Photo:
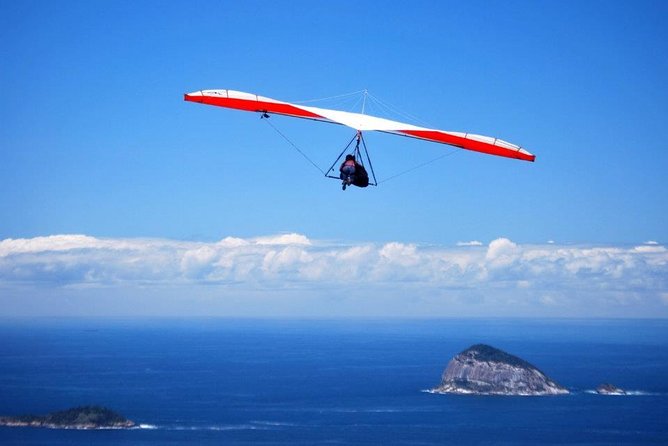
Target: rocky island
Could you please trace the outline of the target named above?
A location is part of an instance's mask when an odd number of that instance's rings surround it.
[[[627,395],[626,391],[620,388],[608,383],[600,384],[596,389],[596,393],[603,395]]]
[[[433,393],[445,393],[487,395],[520,395],[524,396],[569,394],[569,391],[552,380],[534,366],[522,359],[490,346],[482,344],[477,344],[463,351],[450,360],[442,376],[441,384],[432,390]]]
[[[96,406],[83,406],[61,411],[55,412],[40,416],[32,415],[25,415],[13,417],[0,417],[0,426],[21,427],[39,427],[57,429],[124,429],[136,427],[136,423],[107,408]]]

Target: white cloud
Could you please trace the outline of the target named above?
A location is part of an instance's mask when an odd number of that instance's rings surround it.
[[[524,280],[520,280],[518,281],[517,282],[517,287],[520,288],[527,288],[531,287],[531,285],[530,281]]]
[[[658,252],[656,253],[666,252],[666,248],[657,244],[647,244],[645,245],[637,246],[633,248],[636,252],[646,252],[644,253]]]
[[[7,239],[0,241],[0,258],[11,254],[24,253],[55,252],[59,252],[82,249],[127,249],[127,244],[119,240],[112,242],[107,242],[93,237],[82,235],[52,235],[54,236],[38,237],[27,239]]]
[[[547,295],[541,295],[539,298],[540,303],[547,306],[552,306],[556,304],[557,304],[557,300],[553,297],[549,295],[545,294]]]
[[[447,295],[459,302],[478,302],[547,306],[551,308],[585,307],[593,305],[658,306],[664,309],[668,284],[668,250],[660,244],[645,244],[633,247],[609,246],[573,246],[550,243],[538,245],[520,245],[504,237],[494,240],[486,247],[469,242],[453,247],[425,246],[395,242],[381,244],[365,243],[350,245],[315,242],[297,233],[246,239],[229,237],[213,243],[147,239],[103,239],[82,235],[60,235],[0,241],[0,287],[102,287],[199,286],[216,287],[220,290],[255,289],[261,292],[270,289],[332,289],[364,287],[372,293],[405,293],[410,289],[410,295]]]
[[[397,265],[403,267],[408,267],[413,266],[420,262],[420,257],[417,253],[417,249],[416,245],[393,242],[392,243],[388,243],[381,247],[378,253],[383,262],[389,265]]]
[[[305,246],[311,245],[310,240],[306,237],[300,234],[292,233],[288,234],[284,234],[275,236],[271,236],[259,237],[252,240],[259,245],[307,245]]]
[[[289,246],[276,250],[272,249],[265,254],[262,261],[262,271],[272,276],[283,273],[290,274],[298,274],[301,265],[307,264],[312,258],[310,254],[302,248],[294,246]]]
[[[519,259],[519,256],[521,252],[516,244],[506,238],[499,238],[490,243],[485,257],[486,261],[486,267],[495,268],[505,268],[510,266]]]
[[[483,246],[483,243],[479,241],[475,240],[471,241],[465,242],[457,242],[457,244],[456,245],[461,247],[470,246]]]
[[[230,237],[226,237],[216,244],[221,247],[235,248],[234,247],[246,246],[250,244],[250,242],[246,240],[240,238]]]

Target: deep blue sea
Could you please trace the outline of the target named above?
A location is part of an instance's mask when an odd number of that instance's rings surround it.
[[[0,445],[315,445],[320,444],[423,445],[554,444],[581,445],[668,444],[668,320],[460,320],[450,319],[419,321],[335,321],[198,319],[68,320],[0,320],[0,415],[40,414],[81,405],[104,405],[143,425],[141,429],[84,431],[0,427]],[[449,358],[475,343],[486,343],[526,359],[573,392],[567,396],[535,397],[433,395],[424,391],[437,385]],[[590,391],[606,381],[633,392],[627,396],[599,396]]]

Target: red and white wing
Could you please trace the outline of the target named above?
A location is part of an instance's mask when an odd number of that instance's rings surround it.
[[[386,119],[363,114],[292,104],[253,94],[230,90],[202,90],[196,92],[185,94],[184,99],[188,101],[254,112],[263,112],[316,120],[344,125],[360,131],[378,131],[411,137],[450,145],[469,150],[505,157],[529,161],[535,161],[535,156],[519,146],[496,138],[467,133],[445,131],[421,127]]]

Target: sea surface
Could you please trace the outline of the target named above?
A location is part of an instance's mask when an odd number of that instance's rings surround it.
[[[668,320],[567,320],[481,319],[312,321],[298,320],[163,319],[99,320],[58,319],[54,320],[0,320],[0,415],[41,414],[82,405],[104,405],[141,424],[138,429],[85,431],[0,427],[0,445],[431,445],[506,445],[527,444],[583,445],[668,444]],[[571,391],[571,395],[543,397],[440,395],[426,392],[438,384],[449,359],[475,343],[486,343],[526,359]],[[600,396],[592,390],[605,381],[631,391],[628,396]]]

